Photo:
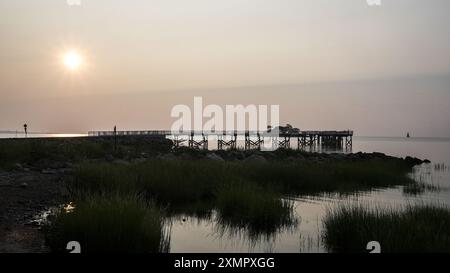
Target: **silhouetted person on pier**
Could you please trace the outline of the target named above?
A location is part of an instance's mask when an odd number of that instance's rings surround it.
[[[115,125],[114,128],[114,133],[113,131],[114,137],[114,149],[116,152],[117,148],[117,129]]]
[[[22,126],[24,127],[25,137],[27,137],[27,132],[28,134],[27,130],[28,126],[29,125],[25,124]]]

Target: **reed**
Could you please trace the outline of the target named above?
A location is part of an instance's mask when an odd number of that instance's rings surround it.
[[[388,207],[368,207],[360,204],[358,205],[345,205],[330,210],[324,220],[324,230],[323,239],[325,244],[330,251],[337,252],[364,252],[369,241],[378,241],[381,245],[382,252],[450,252],[450,209],[442,206],[422,205],[408,206],[402,209],[396,209]]]

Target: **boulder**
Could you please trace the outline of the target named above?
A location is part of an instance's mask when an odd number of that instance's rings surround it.
[[[194,160],[195,158],[192,154],[188,153],[184,152],[186,153],[182,153],[180,156],[181,159],[184,160]],[[176,160],[176,157],[175,158]]]
[[[164,154],[158,157],[158,159],[169,161],[172,160],[176,160],[177,158],[174,154],[170,153],[166,153],[168,154]]]
[[[246,158],[244,161],[249,162],[262,163],[266,163],[267,161],[263,156],[254,154],[255,155],[252,155]]]
[[[423,163],[423,161],[419,159],[414,157],[414,158],[410,156],[406,156],[408,157],[404,157],[406,158],[404,159],[406,163],[413,166],[415,165],[419,165]]]
[[[106,161],[110,162],[114,161],[114,156],[110,154],[108,154],[108,156],[107,154],[105,158],[106,160]]]
[[[224,159],[220,156],[214,153],[210,153],[206,155],[206,159],[216,161],[224,161]]]
[[[285,159],[285,160],[289,162],[294,162],[298,159],[296,157],[290,156]]]
[[[130,161],[118,159],[119,160],[114,160],[113,163],[116,164],[126,165],[130,165]]]
[[[374,152],[372,153],[373,157],[377,158],[382,159],[386,158],[386,154],[378,152]]]

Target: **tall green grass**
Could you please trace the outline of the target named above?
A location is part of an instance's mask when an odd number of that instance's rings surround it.
[[[139,253],[148,252],[167,252],[169,249],[169,235],[164,233],[164,221],[160,209],[152,204],[135,195],[125,195],[113,194],[103,195],[89,195],[75,204],[75,208],[72,212],[60,211],[51,222],[47,234],[47,242],[53,252],[64,252],[67,242],[72,241],[78,241],[81,245],[81,249],[83,253],[97,252],[135,252]]]
[[[203,200],[214,199],[218,190],[222,185],[237,181],[250,182],[279,193],[291,195],[311,194],[336,191],[347,192],[415,183],[407,174],[410,168],[399,161],[387,162],[376,160],[356,162],[334,162],[312,163],[304,161],[290,163],[286,162],[255,163],[249,162],[221,162],[204,160],[188,161],[172,160],[174,161],[151,160],[144,163],[126,165],[116,164],[85,164],[76,171],[74,183],[70,184],[73,191],[87,191],[102,192],[109,191],[132,192],[140,192],[159,201],[175,204]]]
[[[210,215],[213,210],[217,212],[219,224],[228,229],[245,230],[253,237],[273,233],[280,229],[295,225],[292,203],[281,197],[288,195],[317,194],[326,191],[341,191],[345,192],[412,183],[406,174],[409,169],[397,162],[383,162],[379,161],[315,163],[303,162],[275,162],[265,163],[243,162],[223,162],[204,160],[189,161],[185,160],[151,160],[143,163],[131,164],[116,164],[110,163],[81,165],[75,172],[74,181],[68,185],[75,196],[83,196],[87,194],[106,194],[118,192],[122,194],[138,194],[155,201],[158,205],[167,208],[168,214],[179,213]]]
[[[153,140],[143,137],[137,137],[126,138],[118,137],[116,146],[113,137],[97,138],[40,138],[18,139],[4,139],[0,141],[0,167],[4,168],[8,168],[16,163],[22,163],[33,164],[41,160],[48,160],[57,162],[76,161],[82,161],[86,159],[90,159],[103,158],[109,155],[112,155],[118,158],[135,157],[139,157],[143,153],[154,154],[160,152],[168,152],[172,149],[170,140]]]
[[[264,188],[253,183],[242,181],[233,181],[235,182],[220,186],[217,195],[216,206],[218,214],[218,221],[224,228],[239,230],[244,230],[248,232],[250,238],[258,237],[261,235],[269,235],[278,231],[281,229],[290,227],[296,225],[296,220],[293,211],[293,202],[282,199],[280,195],[270,189]]]
[[[382,207],[371,208],[361,205],[346,205],[330,210],[324,220],[324,226],[325,230],[323,235],[324,243],[330,251],[339,252],[364,252],[369,241],[377,241],[380,243],[382,252],[450,252],[450,209],[445,207],[428,205],[409,206],[401,210],[390,208],[380,208]]]
[[[77,140],[71,139],[8,139],[0,141],[0,163],[4,164],[11,163],[33,163],[41,159],[50,160],[61,161],[90,158],[96,158],[104,156],[111,151],[110,146],[106,143],[95,142],[81,139]]]
[[[400,185],[413,184],[413,180],[405,175],[412,169],[401,161],[368,160],[353,162],[348,161],[322,162],[314,162],[304,161],[289,163],[291,162],[272,162],[269,164],[259,164],[253,163],[236,166],[241,174],[249,180],[256,181],[260,184],[269,185],[277,188],[287,194],[314,194],[320,192],[349,192]]]
[[[76,170],[74,181],[69,186],[70,190],[75,193],[81,193],[88,192],[93,193],[116,192],[129,193],[137,192],[165,204],[169,203],[174,205],[190,203],[201,200],[208,200],[213,198],[218,187],[222,182],[227,181],[234,176],[225,169],[227,165],[218,162],[204,161],[198,161],[194,162],[186,161],[172,161],[152,160],[144,163],[126,165],[105,163],[101,164],[89,164],[83,165]]]

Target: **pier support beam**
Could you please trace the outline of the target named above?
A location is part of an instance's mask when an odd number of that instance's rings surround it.
[[[223,135],[218,135],[218,150],[231,149],[236,149],[237,139],[237,132],[233,132],[235,133],[231,136],[231,140],[226,140],[227,134],[226,135],[225,131]]]
[[[195,140],[195,136],[194,133],[191,133],[189,140],[189,147],[195,149],[200,149],[207,150],[208,148],[208,138],[204,134],[200,135],[202,136],[202,139],[199,141]]]
[[[352,146],[352,136],[346,136],[345,139],[345,144],[347,147]]]
[[[278,147],[281,148],[289,149],[290,147],[290,136],[282,136],[281,138],[280,136],[281,140],[277,140],[278,142]]]
[[[187,141],[188,141],[188,139],[182,138],[183,137],[176,135],[178,136],[174,136],[173,143],[173,144],[175,148],[179,148],[182,144],[183,143]]]
[[[256,137],[256,140],[252,140],[252,135],[251,137],[248,131],[245,134],[245,150],[257,149],[260,150],[261,148],[261,144],[265,143],[258,132],[256,136],[253,137]]]

